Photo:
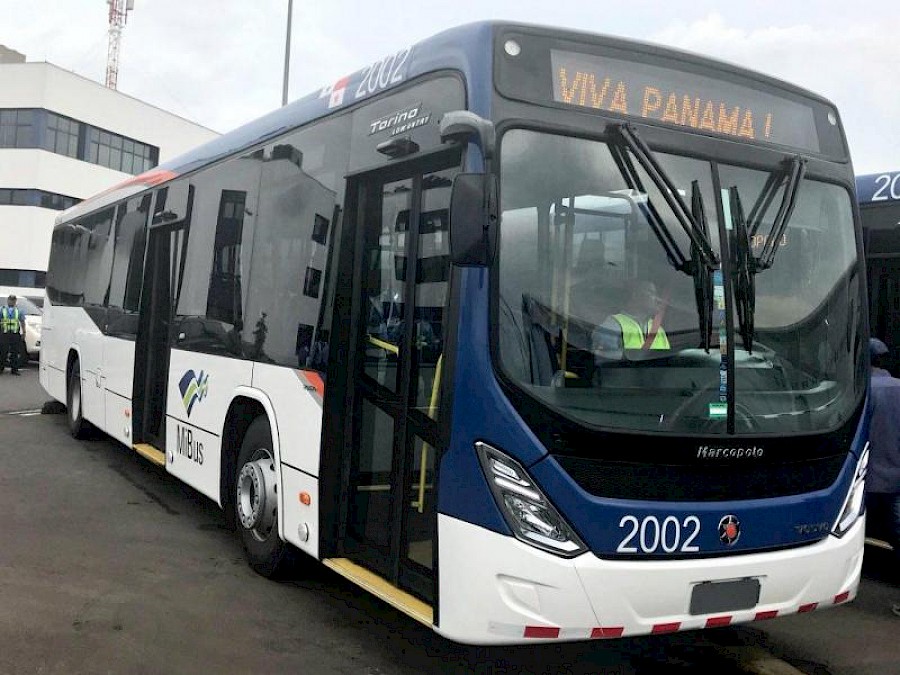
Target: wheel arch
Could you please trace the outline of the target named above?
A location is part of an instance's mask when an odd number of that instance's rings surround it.
[[[223,423],[220,470],[220,507],[224,510],[227,526],[233,529],[235,525],[234,496],[235,487],[234,482],[238,454],[245,435],[252,422],[261,416],[267,417],[270,428],[272,446],[277,468],[276,474],[279,499],[278,510],[278,534],[283,540],[283,513],[279,437],[273,406],[267,396],[260,391],[247,387],[239,387],[234,393]]]

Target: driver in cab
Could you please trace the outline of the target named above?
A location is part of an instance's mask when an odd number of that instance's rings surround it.
[[[628,299],[621,311],[606,318],[592,333],[592,349],[598,362],[627,359],[637,359],[649,356],[649,352],[659,355],[661,351],[670,349],[669,341],[662,324],[665,306],[660,297],[655,283],[648,280],[638,280],[633,284]]]

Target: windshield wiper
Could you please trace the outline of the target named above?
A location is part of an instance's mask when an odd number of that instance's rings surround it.
[[[754,332],[755,294],[755,260],[751,252],[750,240],[737,186],[732,186],[729,190],[729,200],[734,232],[730,244],[733,269],[734,291],[739,329],[745,349],[752,354],[752,344]]]
[[[734,268],[734,288],[740,332],[747,352],[752,352],[752,343],[754,332],[755,294],[755,274],[772,267],[777,250],[795,208],[800,184],[805,174],[807,160],[799,155],[791,158],[790,165],[783,176],[772,174],[767,181],[751,211],[749,219],[745,219],[737,186],[729,188],[731,211],[735,233],[731,242],[731,252]],[[755,257],[752,252],[751,240],[757,235],[763,216],[770,206],[780,183],[784,183],[784,192],[780,206],[760,254]],[[748,230],[748,220],[753,226]]]
[[[630,199],[644,215],[651,229],[658,240],[669,262],[676,270],[690,274],[690,263],[681,251],[653,202],[647,200],[641,201]],[[609,148],[616,164],[629,189],[633,192],[639,194],[646,194],[639,176],[625,149],[617,144],[610,144]]]
[[[696,248],[698,257],[709,271],[718,267],[719,261],[710,244],[707,233],[703,231],[685,204],[677,189],[655,159],[651,150],[637,134],[633,126],[629,123],[613,125],[625,144],[641,165],[668,204],[679,223],[691,241],[692,248]],[[664,234],[673,254],[677,256],[677,269],[693,275],[696,271],[687,261],[660,217],[656,212],[657,223],[651,223],[654,227],[661,226],[662,230],[657,233],[658,237]],[[637,173],[627,153],[621,152],[617,158],[620,168],[624,168],[623,175],[632,190],[644,191]],[[647,201],[649,208],[653,209],[652,202]],[[671,250],[664,244],[668,255]]]
[[[691,261],[694,267],[693,276],[695,293],[701,337],[701,346],[705,351],[709,352],[713,318],[712,305],[713,300],[712,277],[709,269],[701,263],[699,248],[692,243],[691,250]],[[704,239],[709,240],[708,224],[701,191],[699,187],[699,181],[695,180],[692,183],[692,215]]]
[[[799,186],[805,174],[807,159],[795,155],[791,160],[791,164],[784,177],[784,193],[781,204],[775,218],[770,232],[760,254],[751,260],[751,272],[755,273],[759,271],[771,268],[781,239],[786,229],[795,207],[799,190]],[[766,211],[774,196],[774,189],[764,189],[757,203],[751,213],[749,220],[753,225],[750,236],[755,236],[762,220],[762,214]],[[776,185],[774,181],[770,178],[767,187]],[[769,194],[763,204],[763,199],[768,191]]]

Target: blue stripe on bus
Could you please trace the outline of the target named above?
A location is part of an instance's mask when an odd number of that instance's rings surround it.
[[[474,446],[475,441],[483,441],[510,455],[527,466],[542,458],[546,452],[515,411],[501,390],[494,376],[490,357],[488,319],[489,275],[485,268],[464,268],[461,272],[461,308],[457,340],[468,347],[458,351],[455,373],[451,444],[442,461],[438,507],[440,512],[499,532],[510,533],[499,511],[482,470]],[[484,425],[484,420],[491,420],[490,426]]]

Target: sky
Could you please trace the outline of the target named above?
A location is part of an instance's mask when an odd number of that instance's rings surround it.
[[[900,22],[900,3],[884,1],[848,2],[844,0],[755,0],[751,3],[726,3],[703,0],[630,0],[626,2],[571,0],[460,0],[438,3],[385,0],[369,3],[341,0],[293,0],[289,100],[301,97],[392,53],[449,27],[482,19],[499,19],[562,27],[647,41],[711,56],[780,78],[827,97],[838,107],[849,142],[854,169],[858,175],[900,169],[900,40],[895,35]],[[281,106],[284,70],[288,0],[137,0],[122,34],[117,90],[223,133]],[[107,0],[0,0],[0,43],[25,54],[29,61],[45,61],[102,83],[105,78],[108,42]]]

